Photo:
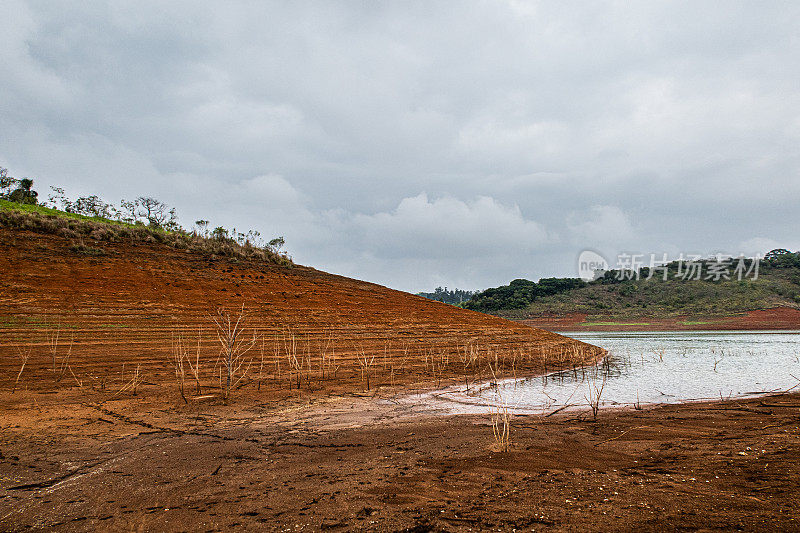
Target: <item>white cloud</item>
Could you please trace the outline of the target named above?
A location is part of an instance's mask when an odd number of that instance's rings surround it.
[[[24,3],[11,0],[2,4],[3,20],[0,25],[3,37],[3,45],[0,49],[0,69],[4,73],[0,85],[0,108],[5,116],[16,114],[24,110],[37,112],[39,107],[47,110],[69,105],[74,88],[55,72],[43,65],[32,57],[29,44],[42,30],[35,13]]]
[[[605,247],[609,245],[623,247],[629,245],[634,239],[636,234],[627,215],[619,207],[608,205],[595,205],[583,211],[569,213],[567,225],[573,242],[587,247],[598,246]]]
[[[741,253],[747,256],[753,256],[757,254],[763,257],[768,252],[774,249],[785,248],[791,251],[800,251],[800,244],[797,240],[780,242],[770,238],[762,237],[755,237],[741,242],[738,249],[728,253],[737,254]]]
[[[473,2],[456,11],[446,4],[327,3],[137,3],[135,7],[104,3],[3,3],[0,98],[0,164],[15,174],[32,176],[40,190],[53,183],[74,194],[99,194],[112,201],[138,194],[157,196],[175,206],[187,224],[200,217],[222,225],[260,229],[264,235],[284,235],[298,261],[415,291],[440,284],[480,287],[521,276],[568,275],[581,247],[598,247],[611,256],[625,250],[718,250],[739,245],[746,236],[759,236],[787,248],[800,225],[800,76],[794,51],[800,4],[598,3]]]
[[[431,200],[424,193],[414,197],[404,198],[394,211],[368,215],[360,214],[353,216],[349,224],[364,240],[366,247],[378,256],[438,259],[450,259],[488,256],[496,254],[525,253],[537,248],[547,240],[547,234],[543,227],[536,222],[525,218],[517,205],[503,205],[489,197],[480,197],[468,203],[448,196]]]
[[[308,259],[316,266],[349,275],[357,275],[394,286],[418,291],[429,285],[456,285],[472,288],[483,287],[474,279],[488,279],[500,284],[509,275],[517,275],[521,264],[532,263],[538,252],[550,242],[547,232],[542,225],[525,217],[518,206],[502,204],[490,197],[479,197],[467,202],[448,196],[433,199],[422,193],[416,196],[405,198],[392,210],[368,214],[339,209],[316,216],[305,210],[313,218],[305,236],[295,243],[298,259]],[[530,276],[530,267],[526,265],[523,273]]]
[[[265,204],[271,207],[280,207],[284,209],[304,209],[302,194],[289,183],[284,177],[274,174],[258,176],[242,181],[241,186],[248,198],[252,201]]]

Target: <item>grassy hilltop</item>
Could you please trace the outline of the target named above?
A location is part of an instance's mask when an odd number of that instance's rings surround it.
[[[57,235],[72,240],[70,251],[81,255],[102,256],[106,254],[104,244],[118,243],[124,240],[128,242],[165,244],[173,248],[216,257],[226,257],[233,260],[256,259],[285,266],[293,265],[291,258],[280,248],[286,243],[281,236],[264,243],[259,232],[252,230],[244,233],[219,227],[210,230],[208,220],[197,220],[192,230],[180,227],[175,209],[154,198],[142,196],[132,201],[120,201],[119,207],[104,201],[96,195],[84,196],[71,200],[60,187],[51,187],[52,193],[46,202],[41,201],[38,191],[33,190],[33,180],[29,178],[18,179],[9,175],[6,168],[0,167],[0,227],[26,230]]]

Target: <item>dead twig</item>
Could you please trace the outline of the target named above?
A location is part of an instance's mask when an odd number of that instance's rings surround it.
[[[17,388],[18,384],[20,380],[25,367],[30,357],[32,349],[30,347],[26,352],[22,347],[17,347],[17,352],[21,362],[21,365],[15,381],[14,385],[12,389],[12,394],[14,394]]]
[[[243,304],[237,316],[233,317],[226,311],[219,308],[211,318],[216,327],[216,333],[221,349],[220,355],[225,373],[225,384],[219,383],[223,389],[223,397],[225,402],[229,397],[231,388],[235,386],[246,376],[253,359],[246,357],[258,340],[255,331],[251,340],[244,339],[244,328],[247,318]],[[222,375],[220,371],[220,381],[222,381]]]

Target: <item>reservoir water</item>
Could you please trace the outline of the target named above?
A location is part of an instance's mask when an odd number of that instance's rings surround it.
[[[547,376],[517,380],[504,380],[469,393],[456,387],[436,393],[437,398],[459,405],[458,411],[471,411],[489,405],[505,404],[515,412],[547,413],[562,408],[588,408],[591,397],[599,390],[601,407],[642,406],[650,404],[736,398],[800,388],[800,331],[754,331],[718,332],[691,331],[687,332],[592,332],[564,333],[570,337],[605,348],[609,353],[608,358],[596,367],[556,373]]]

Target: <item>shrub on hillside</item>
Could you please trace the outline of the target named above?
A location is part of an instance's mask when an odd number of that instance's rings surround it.
[[[7,169],[0,167],[0,226],[11,227],[44,233],[50,233],[73,239],[84,236],[97,242],[119,242],[125,240],[150,244],[165,244],[174,248],[209,255],[241,259],[254,259],[287,266],[294,264],[288,255],[280,250],[285,243],[283,237],[277,237],[266,243],[262,241],[259,232],[252,230],[244,233],[219,227],[208,233],[208,220],[196,221],[197,231],[186,231],[178,224],[176,210],[155,198],[142,196],[133,201],[121,200],[119,208],[105,202],[96,195],[80,197],[74,201],[67,197],[63,188],[53,187],[47,203],[38,204],[38,194],[31,189],[34,181],[27,178],[17,179],[8,175]],[[60,205],[61,211],[55,208]]]
[[[72,244],[69,249],[73,252],[81,255],[92,256],[102,256],[107,254],[102,248],[85,245],[82,241],[77,243]]]
[[[8,170],[0,166],[0,199],[6,200],[21,204],[28,204],[33,205],[37,204],[38,193],[32,189],[33,180],[26,178],[18,179],[8,175]]]

